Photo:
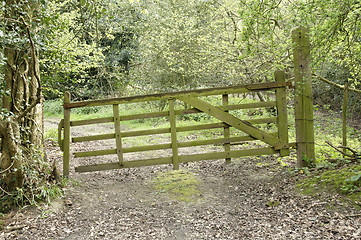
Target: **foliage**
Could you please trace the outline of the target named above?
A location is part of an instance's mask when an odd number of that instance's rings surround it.
[[[52,1],[47,4],[45,13],[48,26],[42,61],[42,69],[45,74],[44,85],[47,98],[53,98],[63,94],[64,90],[70,90],[75,98],[86,98],[107,94],[115,95],[126,94],[130,90],[144,92],[157,92],[198,87],[250,82],[270,81],[273,77],[273,70],[283,69],[292,76],[292,69],[290,32],[295,26],[304,25],[310,29],[311,42],[314,46],[312,55],[315,71],[334,80],[338,79],[342,82],[349,80],[354,88],[358,86],[359,45],[358,32],[353,30],[359,28],[357,19],[359,8],[358,1],[324,1],[241,0],[239,4],[230,0],[188,1],[186,5],[181,1],[126,1],[120,2],[112,0],[97,2],[88,0],[80,1],[67,0],[62,2]],[[331,92],[326,92],[324,84],[315,84],[315,95],[336,96]],[[332,78],[332,69],[339,69],[347,73],[342,77]],[[350,97],[356,102],[355,97]]]
[[[238,51],[233,32],[237,30],[234,13],[230,9],[235,7],[235,3],[230,1],[187,1],[187,4],[179,0],[173,1],[164,1],[142,2],[138,3],[144,8],[144,24],[139,37],[139,47],[138,56],[134,61],[134,67],[130,70],[133,86],[148,91],[167,91],[177,89],[188,89],[201,86],[222,85],[241,81],[240,61],[238,59]]]
[[[130,60],[137,46],[135,24],[139,20],[136,9],[128,2],[120,2],[112,0],[97,2],[88,0],[80,1],[67,0],[67,1],[49,1],[45,11],[48,17],[46,22],[48,27],[44,33],[46,37],[42,54],[42,68],[45,94],[47,98],[59,97],[65,91],[71,91],[73,96],[77,98],[87,98],[99,95],[109,95],[122,90],[126,86]]]
[[[57,129],[53,128],[49,129],[46,133],[45,131],[44,137],[46,140],[50,140],[54,142],[57,142],[58,140],[58,133]]]
[[[46,100],[43,105],[44,107],[44,116],[48,117],[49,116],[59,116],[63,114],[63,110],[62,101],[59,99],[56,99],[52,100]]]
[[[4,213],[10,211],[14,207],[22,207],[26,205],[35,205],[41,202],[49,203],[52,199],[57,198],[62,196],[63,194],[62,186],[57,183],[54,177],[54,170],[50,163],[44,160],[43,151],[39,150],[34,151],[30,157],[31,161],[25,161],[22,167],[21,167],[25,177],[23,187],[17,189],[12,192],[7,192],[0,188],[0,199],[2,203],[0,210],[0,212]],[[9,173],[7,172],[2,172],[2,177]],[[0,178],[0,186],[2,180]],[[34,145],[33,149],[36,149]]]
[[[360,61],[361,47],[359,39],[361,23],[358,18],[361,8],[359,1],[355,0],[341,1],[317,0],[313,1],[255,0],[242,0],[239,9],[243,20],[240,26],[242,38],[238,41],[240,48],[245,50],[245,56],[249,65],[261,76],[267,74],[267,71],[277,68],[286,69],[292,76],[292,63],[290,59],[292,47],[289,36],[292,28],[302,25],[309,29],[309,33],[313,47],[311,55],[313,67],[313,71],[331,80],[342,84],[347,80],[353,88],[360,88]],[[340,91],[322,83],[315,82],[314,89],[316,97],[323,100],[320,104],[332,104],[339,108],[340,98]],[[360,98],[351,95],[350,101],[357,108],[356,100]]]
[[[302,181],[296,186],[301,189],[303,193],[308,194],[316,194],[320,190],[331,192],[337,192],[344,195],[353,200],[358,200],[361,195],[360,191],[361,183],[361,166],[352,166],[334,170],[327,171],[315,176],[307,178]]]

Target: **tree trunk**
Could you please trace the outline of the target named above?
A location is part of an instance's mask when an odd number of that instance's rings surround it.
[[[4,189],[11,191],[23,185],[24,175],[23,167],[25,162],[32,161],[32,153],[35,148],[42,148],[43,144],[43,118],[41,88],[39,72],[38,55],[31,34],[35,32],[33,20],[35,16],[34,11],[38,8],[33,2],[11,0],[6,0],[5,16],[6,26],[6,34],[16,37],[11,39],[10,44],[5,46],[4,52],[7,62],[4,71],[5,90],[9,91],[9,95],[5,95],[2,100],[2,108],[6,110],[9,114],[0,121],[0,130],[1,138],[0,147],[1,151],[0,160],[0,169],[2,184]],[[21,44],[16,44],[16,42],[21,42]]]

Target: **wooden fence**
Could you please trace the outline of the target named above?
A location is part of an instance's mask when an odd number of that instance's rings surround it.
[[[115,154],[117,158],[116,162],[79,166],[75,167],[75,171],[80,172],[96,171],[165,164],[173,164],[173,169],[178,169],[181,163],[224,158],[228,163],[231,158],[259,155],[279,154],[283,156],[289,155],[288,128],[286,96],[286,88],[292,86],[292,82],[285,82],[285,74],[279,70],[275,74],[275,82],[207,89],[145,95],[99,100],[75,102],[71,102],[69,92],[64,95],[64,118],[59,124],[59,144],[63,152],[63,176],[69,176],[70,143],[86,142],[110,139],[115,139],[116,145],[111,149],[107,149],[91,151],[73,152],[74,158]],[[71,121],[71,109],[107,105],[113,105],[113,117],[109,117],[86,120]],[[119,105],[123,104],[147,102],[168,100],[168,110],[129,115],[123,115],[120,111]],[[169,127],[163,128],[134,131],[121,131],[122,121],[151,118],[158,118],[167,117],[169,121]],[[106,134],[101,134],[77,137],[71,137],[70,133],[71,127],[106,123],[114,123],[114,132]],[[275,96],[272,101],[241,104],[229,104],[229,96],[259,91],[275,92]],[[169,133],[171,141],[167,143],[140,146],[124,147],[122,143],[124,138],[155,135]],[[257,119],[242,120],[232,114],[233,110],[244,109],[262,108],[273,107],[277,109],[277,116]],[[223,129],[223,137],[203,140],[179,141],[177,135],[181,132],[191,132],[205,129]],[[220,122],[187,126],[177,126],[177,115],[205,113],[219,120]],[[125,161],[124,154],[136,152],[159,150],[171,149],[171,155],[156,158]],[[187,155],[178,154],[179,148],[183,148],[208,145],[221,144],[225,147],[222,151]],[[249,149],[232,149],[231,144],[237,142],[260,140],[268,146]],[[215,106],[199,98],[216,95],[222,96],[222,105]],[[263,131],[254,124],[276,123],[278,131],[274,133]],[[229,128],[234,128],[243,133],[243,136],[231,136]],[[175,104],[180,101],[193,107],[178,109],[185,104]]]

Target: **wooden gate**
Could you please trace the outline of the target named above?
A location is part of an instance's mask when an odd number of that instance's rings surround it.
[[[286,88],[292,86],[292,82],[285,82],[285,74],[279,70],[275,74],[275,82],[207,89],[145,95],[99,100],[75,102],[71,102],[69,92],[64,95],[64,119],[58,124],[59,144],[63,152],[63,172],[65,177],[69,175],[70,143],[114,139],[116,143],[113,149],[107,149],[92,151],[73,152],[74,158],[107,155],[112,154],[117,155],[117,161],[108,163],[96,164],[75,167],[75,171],[80,172],[96,171],[165,164],[173,164],[173,169],[178,169],[180,163],[224,158],[228,162],[233,158],[247,156],[277,154],[284,156],[289,155],[288,128],[286,96]],[[167,111],[152,112],[129,115],[121,115],[119,105],[124,104],[154,101],[168,100],[168,107]],[[150,129],[138,131],[121,131],[121,122],[138,119],[152,118],[169,117],[169,128]],[[113,105],[113,117],[71,121],[70,117],[72,108],[84,108],[94,106],[103,106],[106,105]],[[107,134],[101,134],[77,137],[70,137],[70,127],[101,123],[114,123],[114,132]],[[124,138],[160,134],[170,133],[170,142],[161,144],[127,147],[123,147],[122,142]],[[272,101],[230,105],[228,97],[258,91],[272,91],[276,93]],[[262,108],[273,107],[277,110],[276,117],[242,120],[230,112],[234,110],[243,109]],[[205,129],[216,129],[223,128],[223,137],[204,140],[179,141],[177,134],[181,132],[188,132]],[[177,115],[195,114],[196,113],[205,113],[219,120],[220,122],[187,126],[177,126]],[[165,157],[125,161],[123,156],[127,153],[156,150],[171,149],[171,154]],[[179,148],[193,147],[214,144],[222,144],[224,147],[222,151],[187,155],[178,154]],[[231,149],[231,143],[256,140],[263,142],[266,146],[248,149]],[[214,106],[201,97],[222,95],[222,105]],[[256,124],[275,123],[277,127],[277,132],[270,133],[260,129]],[[244,134],[241,136],[231,136],[229,128],[233,128]],[[180,108],[175,102],[182,102],[193,108]]]

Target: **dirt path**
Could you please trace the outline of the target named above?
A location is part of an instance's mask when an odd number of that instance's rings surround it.
[[[184,164],[180,168],[192,171],[200,182],[201,195],[197,201],[191,202],[177,201],[155,190],[153,180],[158,172],[171,170],[171,166],[159,166],[80,174],[71,171],[71,178],[77,180],[79,184],[65,188],[65,197],[55,202],[41,211],[36,209],[25,209],[14,215],[11,223],[0,235],[0,239],[361,239],[361,218],[357,210],[343,206],[337,197],[320,200],[298,194],[293,188],[294,180],[287,171],[278,164],[274,157],[246,158],[232,160],[232,164],[226,165],[223,160]],[[61,159],[61,151],[54,145],[49,145],[48,155],[50,159]],[[90,159],[76,160],[85,164]],[[78,145],[79,148],[90,148],[86,145]]]

